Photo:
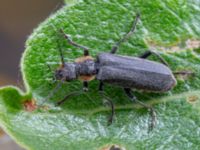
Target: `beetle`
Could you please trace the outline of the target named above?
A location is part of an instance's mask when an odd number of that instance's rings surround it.
[[[101,94],[105,97],[111,106],[112,112],[108,120],[109,125],[113,122],[114,113],[114,105],[111,99],[105,95],[104,90],[104,84],[110,84],[114,86],[118,86],[122,88],[125,93],[130,100],[137,103],[143,107],[147,108],[150,111],[151,119],[150,127],[152,130],[156,123],[156,113],[152,106],[146,104],[135,97],[132,91],[133,87],[135,89],[151,91],[152,92],[166,92],[172,89],[177,83],[175,78],[166,61],[157,53],[153,51],[147,51],[138,57],[126,56],[118,55],[116,54],[121,44],[127,40],[134,32],[136,28],[138,22],[140,18],[140,14],[137,14],[134,20],[130,30],[114,45],[109,53],[102,52],[97,55],[95,60],[89,53],[89,48],[81,45],[75,42],[61,29],[60,32],[70,45],[74,46],[78,48],[83,49],[83,56],[70,63],[65,63],[63,53],[61,49],[59,49],[62,64],[55,72],[55,79],[63,82],[75,80],[80,79],[83,83],[83,91],[88,91],[88,82],[95,79],[99,81],[99,90]],[[58,106],[64,103],[69,97],[80,94],[80,90],[69,94],[55,104]],[[160,63],[146,59],[151,55],[154,55],[160,59],[161,63]]]

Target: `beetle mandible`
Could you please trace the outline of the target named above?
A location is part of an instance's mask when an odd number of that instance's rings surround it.
[[[133,94],[131,88],[146,90],[153,92],[164,92],[168,91],[173,88],[176,84],[176,80],[173,74],[165,60],[161,56],[155,52],[150,50],[138,57],[134,57],[117,55],[116,54],[121,44],[127,40],[134,32],[137,24],[140,18],[140,14],[137,14],[134,21],[132,26],[129,32],[124,35],[111,49],[110,53],[102,53],[98,54],[96,59],[95,59],[89,55],[89,48],[78,44],[70,39],[68,35],[63,32],[62,28],[60,31],[66,39],[70,45],[83,49],[84,53],[82,57],[78,58],[72,63],[68,63],[64,62],[63,52],[60,49],[61,60],[62,64],[55,72],[55,79],[63,81],[70,81],[80,79],[83,83],[83,91],[88,91],[88,82],[94,80],[94,79],[99,80],[99,92],[103,93],[104,88],[104,84],[107,83],[112,85],[121,87],[130,100],[139,104],[143,107],[147,108],[150,111],[151,119],[150,127],[152,130],[155,125],[156,121],[156,113],[152,106],[146,104],[136,98]],[[108,123],[111,124],[113,120],[114,113],[114,105],[111,99],[102,94],[107,99],[111,107],[112,111],[111,115],[109,117]],[[61,101],[57,102],[57,105],[61,105],[70,97],[74,95],[80,94],[80,92],[72,92],[63,98]],[[154,55],[158,57],[161,63],[153,61],[147,60],[150,55]]]

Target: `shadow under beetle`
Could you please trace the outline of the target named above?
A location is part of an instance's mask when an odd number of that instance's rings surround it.
[[[163,58],[157,53],[152,51],[148,51],[138,57],[133,57],[117,55],[115,54],[119,48],[121,44],[127,40],[134,32],[136,28],[137,23],[139,20],[140,16],[138,13],[129,32],[124,35],[111,49],[110,53],[102,53],[98,54],[96,59],[92,58],[89,54],[89,48],[78,44],[71,40],[67,34],[65,34],[63,30],[60,30],[63,35],[66,39],[70,45],[83,49],[84,55],[81,57],[75,60],[75,62],[69,63],[64,62],[63,52],[59,49],[62,63],[60,67],[56,70],[54,75],[56,80],[66,81],[70,81],[74,80],[79,79],[83,82],[83,91],[88,91],[88,82],[95,79],[99,81],[99,90],[102,95],[106,98],[112,110],[112,112],[107,123],[111,124],[112,123],[115,111],[114,110],[114,105],[111,99],[106,96],[103,91],[104,87],[104,83],[118,86],[123,88],[123,90],[130,100],[137,103],[146,108],[150,111],[151,119],[149,129],[152,130],[156,123],[156,113],[152,107],[140,101],[134,96],[132,92],[132,88],[145,90],[153,92],[164,92],[168,91],[173,88],[176,84],[176,80],[172,72]],[[56,104],[57,106],[62,104],[70,97],[76,95],[81,94],[80,90],[69,94]],[[150,55],[156,55],[162,63],[158,63],[154,61],[146,60]]]

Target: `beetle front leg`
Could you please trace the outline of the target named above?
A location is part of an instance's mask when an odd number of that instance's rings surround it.
[[[79,91],[72,92],[70,93],[61,100],[56,103],[56,106],[59,106],[66,102],[70,97],[82,94],[83,92],[87,92],[88,90],[88,82],[87,81],[83,81],[83,90]]]
[[[59,106],[63,104],[72,97],[75,96],[79,95],[83,93],[83,91],[74,91],[76,92],[72,92],[67,95],[61,100],[55,103],[57,104],[54,105]]]
[[[150,111],[151,119],[150,123],[149,124],[149,131],[152,131],[156,124],[156,113],[154,109],[153,110],[152,106],[147,105],[144,103],[138,100],[137,99],[131,92],[131,89],[129,88],[124,88],[124,90],[126,94],[130,99],[132,102],[136,102]]]

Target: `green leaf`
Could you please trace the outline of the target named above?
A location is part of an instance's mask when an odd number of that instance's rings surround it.
[[[27,41],[21,64],[22,72],[27,91],[25,94],[12,87],[8,87],[0,89],[0,118],[1,126],[19,143],[28,149],[37,150],[62,150],[66,149],[73,150],[99,150],[115,144],[130,150],[137,149],[200,149],[199,131],[200,121],[200,56],[198,43],[200,39],[200,2],[197,0],[191,0],[185,1],[181,0],[155,1],[130,0],[128,3],[126,0],[104,0],[88,1],[86,0],[70,7],[64,7],[55,14],[51,16],[34,31]],[[59,108],[54,105],[56,101],[60,100],[69,93],[81,89],[83,84],[79,81],[67,82],[50,98],[49,97],[57,84],[52,82],[52,76],[55,69],[60,65],[59,47],[64,51],[65,61],[70,62],[79,57],[83,54],[82,50],[70,46],[60,34],[58,29],[62,29],[77,42],[90,48],[91,55],[95,57],[99,52],[109,52],[113,44],[121,38],[130,28],[135,16],[139,11],[141,14],[141,19],[133,36],[121,46],[118,54],[132,56],[137,56],[149,49],[156,49],[169,64],[173,71],[185,70],[194,72],[195,76],[187,77],[177,76],[178,85],[168,93],[151,93],[139,91],[135,91],[135,95],[142,101],[153,106],[157,113],[157,124],[153,132],[147,133],[149,115],[148,111],[136,104],[132,104],[124,94],[121,88],[106,85],[105,90],[107,94],[114,101],[116,108],[116,115],[114,123],[110,126],[107,126],[107,118],[110,113],[110,109],[102,105],[103,98],[98,94],[98,81],[91,81],[89,87],[89,92],[72,98]],[[31,111],[35,108],[34,101],[39,105],[45,106]],[[47,65],[50,65],[53,71],[49,70]],[[153,56],[152,59],[157,60]]]

